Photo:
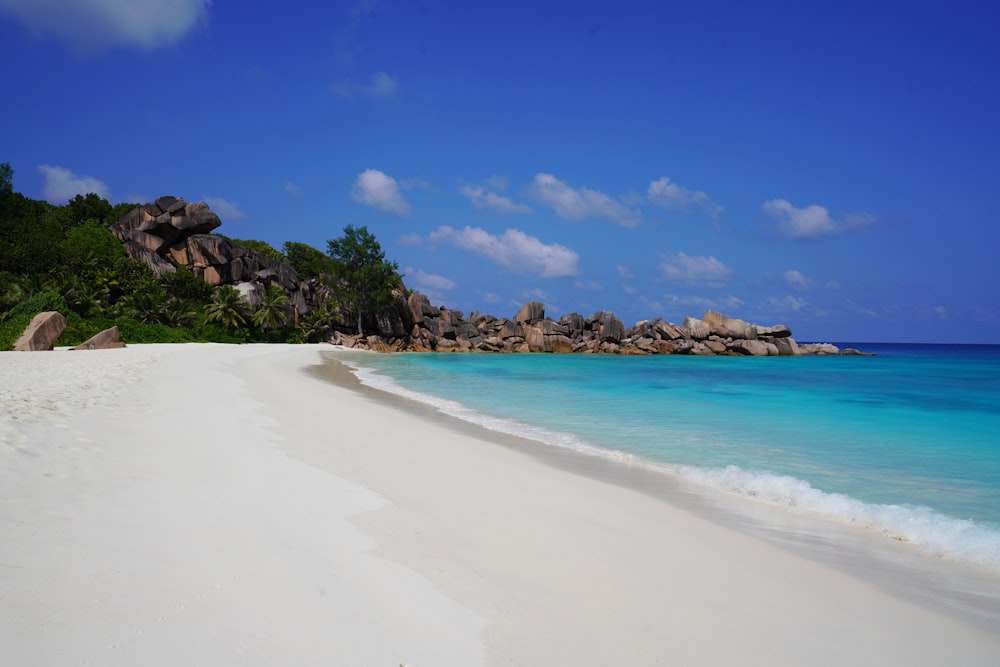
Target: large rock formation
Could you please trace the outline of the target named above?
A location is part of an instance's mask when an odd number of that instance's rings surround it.
[[[433,306],[425,295],[415,292],[404,302],[400,299],[381,314],[379,320],[397,320],[408,329],[404,336],[380,325],[379,334],[362,337],[335,334],[331,342],[349,347],[383,351],[496,352],[604,353],[637,355],[652,354],[791,356],[803,354],[837,354],[840,350],[829,344],[798,346],[786,325],[760,326],[707,310],[702,319],[687,317],[680,326],[658,319],[640,321],[628,328],[610,311],[598,311],[586,318],[576,312],[562,315],[558,322],[545,316],[544,305],[536,301],[527,302],[509,319],[473,312],[466,319],[460,311]]]
[[[67,327],[66,317],[56,311],[46,311],[34,316],[25,330],[15,343],[13,350],[18,351],[29,351],[52,350],[55,342]]]
[[[287,294],[290,319],[293,323],[316,306],[316,296],[325,289],[314,281],[306,281],[287,263],[266,258],[227,239],[210,233],[221,225],[221,219],[203,202],[190,203],[172,196],[163,196],[154,201],[136,207],[108,228],[120,240],[129,257],[143,261],[159,276],[175,271],[182,265],[212,285],[231,285],[239,291],[245,301],[251,304],[260,303],[266,285],[277,285]],[[397,326],[386,334],[399,335],[405,332]]]

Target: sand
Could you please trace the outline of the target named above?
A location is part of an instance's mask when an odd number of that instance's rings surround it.
[[[995,665],[1000,654],[1000,631],[965,622],[961,617],[891,594],[871,582],[691,512],[684,506],[596,476],[545,463],[525,450],[431,412],[355,388],[321,359],[328,346],[148,345],[105,351],[0,354],[0,665],[413,665],[417,667],[495,665],[885,665]]]

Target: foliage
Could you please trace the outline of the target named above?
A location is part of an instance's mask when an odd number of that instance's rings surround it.
[[[363,320],[370,317],[378,310],[392,304],[392,290],[399,280],[397,263],[386,260],[380,245],[365,226],[358,228],[349,225],[344,228],[344,234],[341,238],[328,241],[328,254],[333,261],[333,276],[336,282],[334,286],[349,312],[355,313],[358,335],[363,334]]]
[[[19,193],[14,192],[3,196],[3,204],[0,208],[0,270],[20,274],[45,273],[59,263],[59,245],[62,239],[62,230],[57,220],[53,219],[49,213],[52,208],[47,202],[31,200]]]
[[[99,267],[115,265],[123,255],[122,245],[114,235],[102,224],[93,219],[89,219],[82,224],[67,230],[59,246],[62,265],[72,273],[81,276],[95,276]]]
[[[211,299],[214,290],[213,286],[206,282],[185,266],[181,266],[175,272],[166,274],[161,278],[161,282],[168,294],[177,299],[186,299],[201,302],[205,302]]]
[[[229,285],[217,288],[210,302],[205,309],[205,322],[216,324],[229,328],[235,328],[246,324],[246,307],[238,291]]]
[[[269,244],[264,241],[249,239],[245,240],[239,239],[229,239],[234,243],[247,249],[258,253],[262,257],[266,259],[278,261],[284,261],[284,255]]]
[[[284,291],[274,285],[268,284],[265,288],[261,303],[255,307],[252,317],[253,323],[265,331],[270,331],[284,327],[288,319],[287,309],[288,305],[288,300]]]
[[[12,181],[13,183],[13,170],[10,164],[5,162],[6,163],[0,163],[0,197],[11,194],[13,191]]]
[[[4,321],[0,323],[0,350],[10,350],[36,314],[49,311],[58,311],[65,315],[71,312],[62,296],[54,291],[44,291],[36,294],[20,302],[9,311]]]
[[[302,243],[287,241],[283,246],[285,260],[305,279],[320,279],[333,275],[335,264],[331,258],[312,246]]]
[[[382,248],[365,227],[346,227],[342,238],[328,241],[329,255],[304,243],[285,242],[282,253],[264,241],[231,239],[235,243],[259,254],[264,260],[288,262],[303,278],[317,280],[313,292],[319,307],[299,318],[286,292],[276,285],[265,286],[259,303],[251,307],[232,286],[214,287],[185,267],[158,278],[145,262],[130,258],[107,226],[137,206],[129,203],[113,205],[94,193],[75,196],[62,207],[29,198],[13,190],[13,170],[8,163],[0,163],[0,349],[9,349],[36,313],[55,309],[67,317],[67,329],[56,344],[75,345],[109,327],[118,326],[125,343],[206,341],[235,343],[322,341],[346,321],[356,321],[359,331],[372,322],[372,315],[390,302],[393,288],[399,283],[395,263],[386,261]]]

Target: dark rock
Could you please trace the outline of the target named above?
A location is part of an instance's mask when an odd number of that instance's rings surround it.
[[[163,238],[147,232],[133,229],[129,229],[122,232],[122,236],[119,240],[126,241],[130,241],[146,248],[151,251],[160,255],[164,255],[168,246],[167,242]]]
[[[176,266],[149,249],[132,241],[124,241],[123,248],[129,257],[145,262],[151,268],[158,278],[168,273],[172,273],[176,271]]]
[[[456,331],[454,327],[443,320],[439,318],[433,318],[426,321],[427,328],[435,338],[444,338],[452,340],[456,339]]]
[[[840,349],[835,345],[827,343],[812,343],[808,344],[799,344],[798,346],[801,354],[806,355],[835,355],[840,354]]]
[[[688,337],[694,340],[699,341],[707,339],[712,334],[708,324],[699,319],[691,317],[685,317],[681,325],[681,329],[686,333]]]
[[[568,335],[572,337],[578,333],[583,331],[585,326],[585,321],[582,315],[574,312],[562,315],[560,318],[559,323],[567,329]]]
[[[796,341],[790,337],[779,337],[773,339],[773,343],[777,349],[780,356],[795,356],[800,354]]]
[[[715,311],[708,310],[703,313],[703,321],[709,326],[710,332],[724,338],[756,340],[757,336],[757,327],[745,321],[729,317],[720,313]]]
[[[543,320],[545,316],[544,305],[535,300],[525,303],[514,317],[514,321],[519,324],[535,324]]]
[[[20,337],[15,341],[13,349],[17,351],[29,351],[52,350],[55,342],[66,328],[66,318],[60,313],[56,311],[46,311],[35,315]]]
[[[503,320],[503,322],[498,335],[502,339],[507,339],[515,337],[523,337],[523,328],[521,325],[509,320]]]
[[[172,206],[177,203],[177,198],[168,195],[164,195],[156,199],[155,203],[160,210],[164,212],[169,213]]]
[[[208,266],[226,264],[233,259],[231,242],[221,237],[205,234],[196,234],[188,237],[186,242],[189,265],[193,267],[203,268]]]
[[[188,203],[184,209],[186,217],[189,219],[188,225],[191,225],[183,230],[191,234],[207,234],[221,225],[221,221],[217,215],[209,209],[208,205],[204,202]]]
[[[186,209],[187,202],[182,199],[176,199],[165,211],[173,216],[178,214]]]
[[[611,311],[596,311],[587,321],[592,324],[598,339],[602,342],[608,342],[617,344],[624,336],[624,325]]]
[[[779,324],[768,327],[762,326],[756,326],[758,337],[765,336],[780,338],[791,336],[791,330],[786,326],[782,324]]]

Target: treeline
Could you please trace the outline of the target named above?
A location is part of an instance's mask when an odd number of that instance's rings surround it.
[[[108,226],[138,205],[130,203],[113,205],[96,194],[78,195],[61,207],[27,197],[13,190],[13,169],[4,162],[0,166],[0,350],[9,350],[36,313],[55,310],[67,317],[67,328],[55,345],[76,345],[107,327],[118,326],[125,343],[180,342],[315,342],[326,339],[334,329],[359,329],[368,316],[391,300],[391,290],[400,284],[396,263],[386,261],[378,243],[366,228],[345,227],[343,237],[329,241],[327,254],[304,243],[286,242],[280,251],[264,241],[229,239],[267,258],[288,262],[304,279],[314,279],[323,287],[317,307],[297,320],[283,290],[269,284],[257,304],[250,306],[232,286],[212,286],[184,267],[158,278],[144,262],[130,258]]]

